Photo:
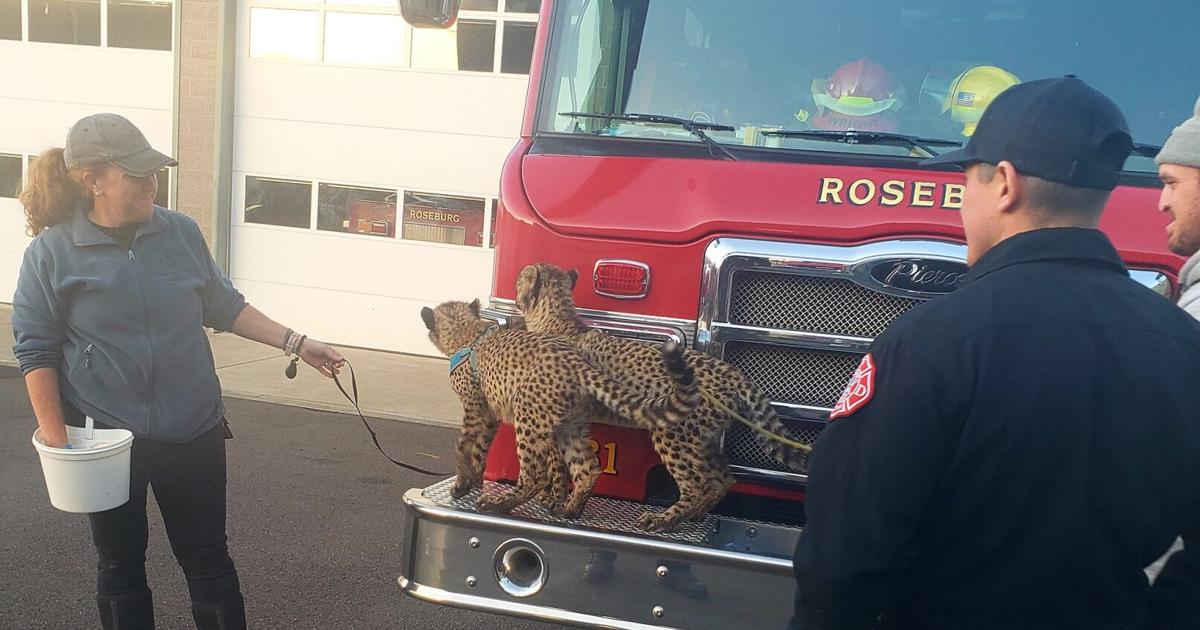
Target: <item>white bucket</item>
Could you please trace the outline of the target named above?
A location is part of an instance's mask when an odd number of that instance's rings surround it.
[[[40,429],[35,430],[32,441],[39,455],[51,504],[59,510],[75,513],[88,513],[106,511],[128,502],[131,454],[133,435],[130,431],[122,429],[94,429],[92,417],[87,417],[85,428],[67,426],[68,442],[71,448],[52,448],[42,442]]]

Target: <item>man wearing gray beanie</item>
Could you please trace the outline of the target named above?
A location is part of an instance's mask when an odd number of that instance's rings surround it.
[[[1174,129],[1156,158],[1163,187],[1158,206],[1160,210],[1171,214],[1172,220],[1167,229],[1170,249],[1177,254],[1190,257],[1180,271],[1181,295],[1179,305],[1196,318],[1200,318],[1200,99],[1198,99],[1193,117]],[[1200,615],[1200,524],[1195,523],[1192,536],[1185,535],[1182,550],[1177,542],[1152,590],[1151,628],[1181,628],[1194,627]]]
[[[1159,202],[1159,209],[1170,214],[1173,220],[1167,229],[1170,249],[1177,254],[1190,257],[1181,270],[1180,277],[1182,292],[1179,304],[1195,317],[1200,318],[1200,239],[1200,99],[1198,99],[1193,117],[1174,129],[1156,158],[1163,187]]]

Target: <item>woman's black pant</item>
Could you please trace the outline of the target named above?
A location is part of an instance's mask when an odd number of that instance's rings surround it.
[[[229,629],[245,627],[244,608],[237,572],[228,552],[226,534],[226,459],[222,423],[187,443],[172,443],[135,439],[132,446],[129,502],[114,509],[88,515],[98,556],[97,601],[105,628],[133,629],[153,626],[152,600],[146,578],[145,559],[148,538],[146,500],[148,487],[152,487],[174,555],[184,571],[191,598],[193,616],[198,628]]]

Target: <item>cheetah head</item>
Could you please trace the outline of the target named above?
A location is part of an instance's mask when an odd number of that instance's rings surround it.
[[[438,350],[448,356],[469,345],[489,326],[489,322],[480,316],[480,302],[477,298],[474,302],[449,301],[441,304],[434,308],[425,307],[421,309],[421,317],[429,331],[429,338]]]
[[[579,276],[575,269],[565,270],[547,263],[538,263],[525,267],[518,276],[516,296],[516,304],[526,316],[534,315],[537,311],[546,310],[555,311],[564,309],[574,311],[572,293]]]

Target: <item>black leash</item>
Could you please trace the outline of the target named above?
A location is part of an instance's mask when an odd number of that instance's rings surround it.
[[[369,433],[376,447],[383,456],[394,464],[411,471],[430,476],[439,477],[448,477],[452,473],[443,473],[430,471],[417,466],[398,461],[387,454],[382,448],[375,432],[369,425],[359,406],[359,397],[356,378],[353,368],[349,361],[345,359],[345,365],[350,369],[351,379],[351,388],[353,392],[353,399],[347,392],[338,378],[337,374],[333,372],[333,379],[336,385],[346,399],[352,404]],[[300,357],[296,356],[285,371],[287,378],[292,379],[296,377],[296,366]]]

